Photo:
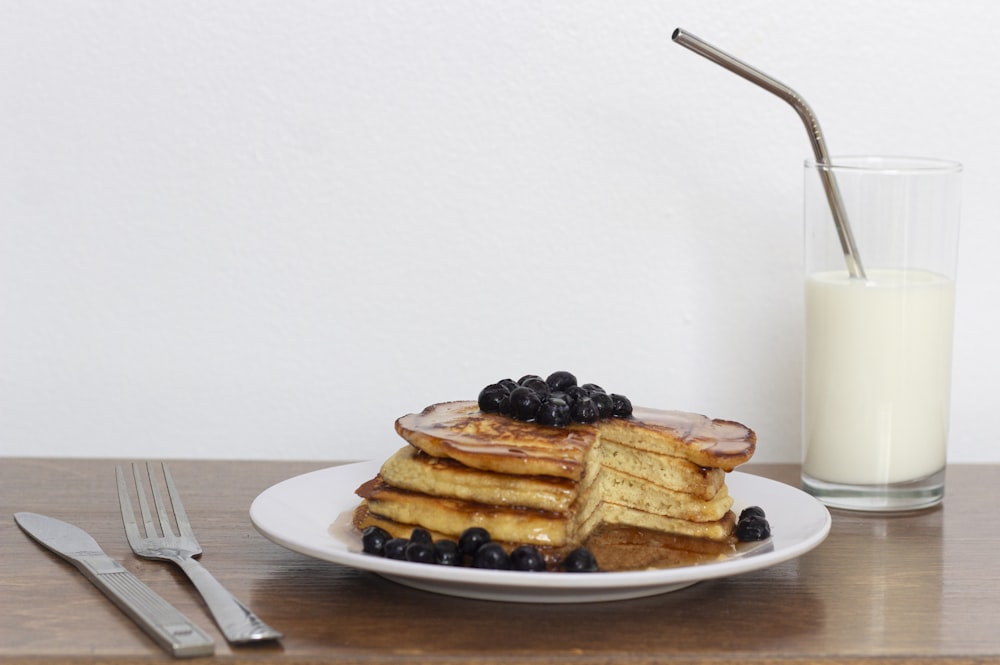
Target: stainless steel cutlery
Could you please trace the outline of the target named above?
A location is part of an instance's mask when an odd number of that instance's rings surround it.
[[[204,600],[217,624],[228,641],[236,644],[278,639],[283,635],[265,623],[232,594],[196,560],[202,553],[174,482],[165,464],[157,474],[152,463],[132,464],[132,473],[141,520],[141,526],[133,510],[129,485],[121,466],[116,466],[116,483],[122,519],[130,547],[138,557],[174,562],[185,572]],[[122,565],[107,555],[90,535],[80,528],[54,518],[30,512],[17,512],[14,520],[28,536],[70,562],[157,642],[176,657],[188,657],[214,654],[213,638],[193,623],[178,610],[144,584]],[[169,505],[165,503],[159,482],[165,484]],[[146,481],[151,492],[153,511],[146,495]]]
[[[70,562],[157,642],[175,656],[186,657],[214,654],[214,640],[160,596],[150,589],[120,564],[108,556],[87,532],[73,525],[47,516],[29,512],[15,513],[15,521],[30,537]]]
[[[178,491],[166,465],[162,465],[160,474],[155,473],[153,464],[146,462],[145,473],[140,465],[132,464],[132,470],[142,523],[141,528],[133,510],[128,483],[121,466],[115,467],[119,501],[127,539],[134,553],[140,557],[172,562],[183,570],[202,596],[221,631],[230,643],[243,643],[277,639],[283,635],[265,623],[244,604],[229,592],[197,559],[202,550],[193,532]],[[161,476],[166,488],[174,518],[170,519],[171,512],[163,498],[156,475]],[[144,486],[143,476],[148,480],[156,516],[154,520]]]

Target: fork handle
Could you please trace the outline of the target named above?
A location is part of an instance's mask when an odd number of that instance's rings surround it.
[[[198,560],[190,557],[181,556],[176,559],[176,563],[181,567],[202,596],[220,629],[230,643],[242,643],[276,639],[280,639],[282,634],[264,622],[244,604],[229,592]]]

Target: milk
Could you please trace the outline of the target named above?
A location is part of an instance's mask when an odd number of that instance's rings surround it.
[[[920,479],[944,469],[949,420],[953,317],[955,288],[952,279],[927,271],[867,270],[867,281],[849,279],[845,271],[818,272],[806,277],[806,337],[804,391],[804,473],[822,481],[872,486]]]

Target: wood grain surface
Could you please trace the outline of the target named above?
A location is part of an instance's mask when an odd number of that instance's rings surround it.
[[[302,556],[273,544],[255,531],[247,515],[251,501],[264,489],[286,478],[334,464],[330,462],[239,462],[171,461],[170,466],[204,550],[202,562],[234,593],[287,636],[280,643],[233,648],[224,641],[192,587],[174,566],[133,557],[124,538],[113,481],[115,460],[0,458],[0,663],[115,663],[165,660],[170,658],[71,566],[24,536],[12,518],[17,510],[39,512],[76,524],[90,532],[110,554],[216,638],[216,659],[232,663],[271,661],[279,663],[643,663],[666,662],[843,663],[1000,662],[1000,519],[1000,465],[966,465],[949,467],[945,505],[925,512],[890,516],[833,511],[832,533],[820,547],[795,560],[735,577],[703,582],[677,592],[636,600],[572,605],[533,605],[460,599],[409,589],[371,574]],[[749,465],[740,469],[799,486],[797,465]]]

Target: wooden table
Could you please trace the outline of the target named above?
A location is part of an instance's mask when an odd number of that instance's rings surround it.
[[[166,660],[167,656],[71,566],[24,536],[11,517],[19,509],[52,515],[87,529],[106,551],[217,638],[216,658],[231,663],[270,661],[285,663],[551,663],[754,662],[759,663],[852,662],[1000,662],[1000,465],[959,465],[948,469],[948,492],[943,508],[901,516],[874,516],[835,511],[831,535],[820,547],[802,557],[762,571],[702,583],[668,594],[628,601],[573,605],[506,604],[441,596],[396,585],[371,574],[308,558],[275,545],[254,531],[247,513],[254,496],[282,479],[332,465],[328,462],[171,462],[171,467],[205,551],[202,561],[235,593],[287,636],[281,643],[233,648],[225,643],[190,585],[172,565],[135,559],[124,539],[113,484],[113,460],[0,459],[0,663],[100,663]],[[797,465],[749,465],[744,470],[798,485]]]

